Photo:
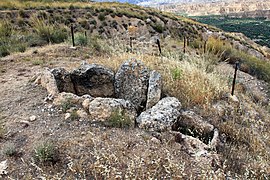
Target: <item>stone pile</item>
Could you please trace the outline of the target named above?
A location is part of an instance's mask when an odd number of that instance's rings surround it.
[[[86,112],[88,120],[95,121],[106,122],[115,111],[126,116],[136,125],[140,128],[153,132],[174,131],[178,140],[189,144],[194,142],[203,149],[208,148],[215,148],[218,140],[218,130],[198,115],[191,111],[183,111],[180,101],[174,97],[166,97],[162,98],[162,78],[160,73],[156,71],[148,69],[142,62],[133,59],[124,62],[116,73],[109,69],[100,65],[83,63],[79,68],[69,72],[62,68],[53,69],[51,70],[47,69],[36,81],[46,88],[49,94],[54,97],[54,105],[60,105],[64,102],[79,104],[81,108],[77,111],[85,117]]]

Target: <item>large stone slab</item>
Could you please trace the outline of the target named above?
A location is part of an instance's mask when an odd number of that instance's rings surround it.
[[[114,75],[113,71],[109,69],[99,65],[93,64],[82,64],[78,69],[74,70],[71,74],[71,78],[74,85],[74,88],[77,95],[81,95],[88,94],[92,96],[93,97],[113,97],[114,95]]]
[[[161,99],[156,105],[142,113],[140,115],[136,120],[137,123],[140,128],[146,129],[150,131],[160,131],[171,130],[172,125],[176,122],[180,115],[181,105],[181,104],[178,99],[177,99],[173,97],[168,97]]]
[[[149,71],[141,62],[134,59],[132,59],[122,64],[115,76],[115,89],[116,97],[122,99],[128,100],[134,104],[137,110],[140,110],[144,108],[146,104],[147,99],[147,95],[149,76]]]
[[[135,119],[137,115],[137,113],[134,106],[130,102],[123,99],[105,98],[95,98],[94,100],[90,102],[89,107],[89,115],[90,119],[94,121],[98,121],[103,122],[109,120],[113,114],[114,113],[118,113],[130,119],[133,125],[135,124]]]

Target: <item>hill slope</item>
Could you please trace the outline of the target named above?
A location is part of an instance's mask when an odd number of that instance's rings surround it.
[[[267,50],[240,34],[227,33],[220,30],[183,17],[133,5],[114,3],[32,3],[16,3],[8,6],[1,1],[0,7],[5,10],[0,11],[0,17],[5,20],[0,22],[0,50],[1,54],[0,65],[0,143],[1,147],[0,160],[0,176],[4,179],[42,178],[53,179],[137,179],[188,179],[192,178],[203,179],[222,179],[228,177],[244,179],[268,179],[270,175],[269,159],[270,155],[269,132],[270,109],[269,100],[270,65]],[[137,59],[140,63],[139,70],[145,71],[158,72],[162,78],[162,87],[160,98],[171,96],[179,101],[180,110],[171,111],[181,115],[172,129],[164,132],[147,130],[135,127],[124,128],[123,121],[127,123],[126,111],[111,113],[108,122],[99,122],[101,116],[108,115],[111,104],[107,103],[108,109],[94,104],[95,111],[90,111],[87,103],[96,102],[99,98],[86,96],[76,99],[76,95],[61,98],[60,93],[53,96],[40,85],[40,74],[46,74],[48,68],[60,73],[60,76],[47,74],[48,86],[53,84],[49,77],[58,77],[54,81],[69,82],[70,74],[61,75],[62,70],[54,68],[64,68],[70,73],[81,65],[96,64],[109,68],[109,72],[114,76],[128,59]],[[234,63],[240,60],[241,66],[238,72],[234,96],[230,95],[234,72]],[[146,78],[132,69],[128,73],[137,78],[130,79],[130,83]],[[72,24],[75,30],[75,47],[72,47],[70,28]],[[202,124],[212,129],[210,134],[200,134]],[[89,81],[100,83],[99,74],[91,76]],[[170,113],[164,111],[159,115],[169,114],[168,122],[173,118]],[[161,44],[161,54],[157,45],[157,38]],[[87,101],[82,104],[80,99],[87,97]],[[216,143],[208,141],[216,136]],[[146,112],[143,106],[138,113]],[[183,122],[188,122],[185,126],[178,126]],[[97,114],[96,119],[89,115]],[[154,116],[149,115],[149,120]]]

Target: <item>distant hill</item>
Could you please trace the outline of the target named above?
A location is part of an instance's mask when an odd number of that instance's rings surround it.
[[[227,2],[231,0],[97,0],[95,1],[102,2],[112,2],[114,1],[124,3],[128,3],[141,5],[145,6],[162,5],[170,4],[183,3],[203,3],[208,2],[206,3],[213,2],[225,1]]]

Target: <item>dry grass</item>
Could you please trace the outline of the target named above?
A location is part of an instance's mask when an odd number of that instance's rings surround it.
[[[195,55],[191,55],[187,56],[181,61],[174,60],[175,55],[172,55],[173,58],[169,57],[163,57],[147,55],[138,54],[120,53],[112,56],[108,58],[107,57],[103,58],[101,57],[89,60],[90,63],[99,63],[111,68],[115,71],[119,68],[122,63],[128,59],[133,58],[141,60],[145,65],[152,69],[156,70],[162,74],[163,80],[163,90],[165,93],[178,98],[182,102],[185,107],[190,107],[194,105],[198,105],[205,106],[210,105],[212,101],[220,98],[224,92],[228,91],[227,84],[216,72],[209,72],[209,66],[215,66],[204,57],[196,57]]]

